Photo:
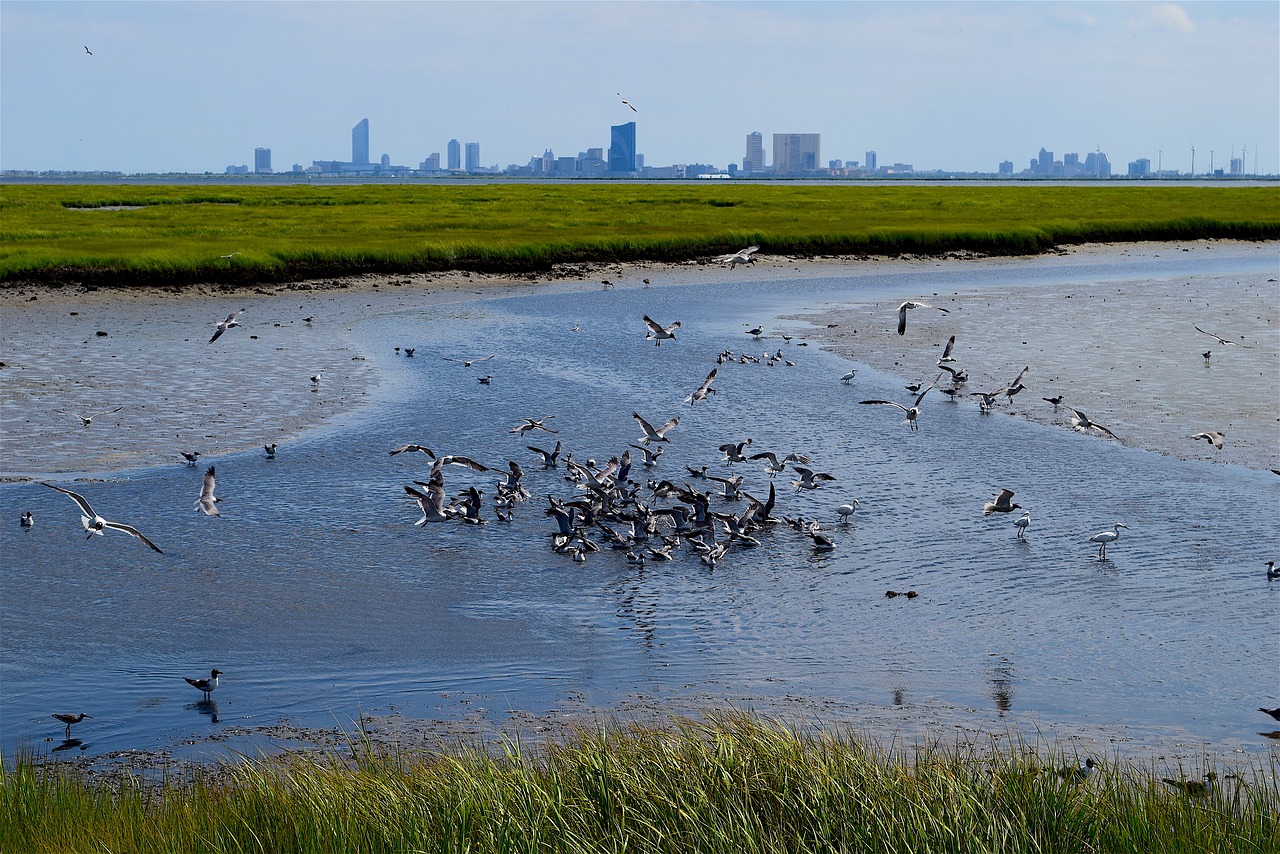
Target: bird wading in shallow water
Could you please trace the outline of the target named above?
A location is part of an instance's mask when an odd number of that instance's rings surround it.
[[[1089,538],[1089,542],[1098,544],[1099,548],[1098,555],[1100,560],[1105,560],[1107,547],[1120,538],[1119,529],[1123,528],[1127,529],[1127,526],[1117,522],[1112,530],[1100,532]]]
[[[90,715],[83,713],[76,714],[64,713],[53,713],[52,717],[65,724],[65,737],[68,741],[71,737],[71,726],[91,717]]]
[[[194,679],[187,677],[183,677],[186,682],[190,685],[203,693],[203,700],[209,700],[212,692],[218,687],[221,671],[215,668],[211,670],[209,678]]]

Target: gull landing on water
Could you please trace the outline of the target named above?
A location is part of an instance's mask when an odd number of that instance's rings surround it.
[[[244,313],[245,309],[240,309],[228,315],[226,319],[217,325],[214,333],[207,343],[211,344],[224,334],[227,330],[233,327],[239,326],[238,317]]]
[[[681,322],[677,321],[665,327],[662,326],[647,315],[647,314],[643,316],[643,320],[650,331],[646,335],[646,340],[654,340],[656,346],[660,346],[661,340],[676,340],[675,330],[681,327]]]
[[[1095,430],[1112,438],[1118,440],[1117,436],[1107,428],[1090,420],[1086,414],[1081,411],[1071,407],[1067,408],[1074,414],[1071,420],[1073,429],[1077,432],[1086,433]]]
[[[985,503],[983,509],[983,515],[988,516],[995,512],[1009,513],[1016,509],[1021,509],[1021,505],[1010,502],[1015,493],[1011,490],[1007,489],[1002,489],[994,498],[994,500]]]
[[[717,393],[711,385],[717,374],[717,369],[713,368],[709,373],[697,390],[684,400],[692,405],[707,399],[708,395]]]
[[[941,372],[933,383],[919,394],[911,408],[893,401],[881,400],[865,400],[858,403],[863,404],[873,404],[894,406],[906,412],[906,418],[902,423],[907,424],[911,430],[918,430],[918,422],[919,408],[921,403],[929,391],[933,389],[941,378]]]
[[[924,302],[907,300],[900,304],[898,308],[898,319],[897,334],[905,336],[906,326],[907,311],[912,309],[921,308],[932,308],[949,314],[949,309],[937,307]]]
[[[78,505],[82,512],[82,524],[90,537],[96,534],[100,536],[104,535],[104,529],[118,530],[138,539],[143,543],[158,553],[162,553],[158,547],[134,527],[120,523],[109,521],[97,514],[85,498],[77,493],[49,483],[42,484],[68,496]]]

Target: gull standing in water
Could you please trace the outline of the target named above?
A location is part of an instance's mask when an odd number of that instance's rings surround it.
[[[676,340],[676,336],[675,331],[680,328],[681,322],[677,321],[665,327],[660,325],[646,314],[642,318],[650,331],[646,335],[646,340],[654,340],[656,346],[660,346],[661,340]]]
[[[82,427],[89,427],[94,419],[117,412],[125,407],[119,406],[113,409],[103,412],[88,416],[84,416],[77,414],[60,410],[54,410],[62,414],[67,415],[77,419],[82,422]]]
[[[90,537],[96,534],[100,536],[104,535],[104,529],[118,530],[138,539],[143,543],[158,553],[163,553],[157,546],[134,527],[120,523],[109,521],[97,514],[86,499],[77,493],[49,483],[42,484],[68,496],[79,506],[82,512],[82,524]]]
[[[1100,532],[1089,538],[1089,542],[1099,544],[1099,560],[1105,560],[1107,546],[1120,538],[1119,529],[1128,527],[1120,523],[1116,523],[1112,530]]]
[[[1204,439],[1215,448],[1221,450],[1223,446],[1225,437],[1222,433],[1214,431],[1205,431],[1193,435],[1190,437],[1194,440]]]
[[[218,687],[220,674],[221,676],[223,672],[215,668],[211,670],[209,678],[194,679],[187,677],[183,677],[186,682],[190,685],[203,693],[203,699],[206,701],[210,700],[210,694]]]
[[[201,492],[193,508],[202,511],[209,516],[221,516],[220,512],[215,504],[222,499],[214,497],[215,481],[215,466],[210,466],[205,473]]]
[[[218,324],[213,334],[208,343],[211,344],[224,334],[227,330],[233,327],[239,326],[238,317],[244,313],[245,309],[241,309],[231,313],[226,319]]]
[[[275,459],[277,451],[277,443],[271,443],[271,444],[263,446],[264,451],[267,459]]]
[[[201,455],[201,452],[197,451],[188,452],[184,451],[180,451],[181,456],[185,458],[188,466],[194,467],[197,463],[198,459]]]
[[[907,311],[918,308],[932,308],[949,314],[949,309],[938,307],[924,302],[907,300],[900,304],[898,308],[898,319],[897,334],[905,336]]]
[[[911,408],[893,401],[881,400],[868,400],[860,401],[859,404],[888,405],[896,407],[904,411],[907,417],[902,423],[908,424],[910,429],[918,430],[918,417],[920,404],[928,393],[937,383],[941,378],[941,372],[933,383],[919,394]]]

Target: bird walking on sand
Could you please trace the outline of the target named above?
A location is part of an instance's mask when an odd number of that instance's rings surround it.
[[[986,502],[983,508],[983,515],[988,516],[996,512],[1007,513],[1011,512],[1015,509],[1021,509],[1021,505],[1010,502],[1015,493],[1011,490],[1007,489],[1002,489],[994,498],[994,500]]]
[[[1194,440],[1204,440],[1220,451],[1223,447],[1225,435],[1215,431],[1205,431],[1190,436]]]
[[[1099,544],[1099,550],[1098,555],[1100,560],[1106,560],[1106,554],[1107,546],[1120,538],[1119,529],[1123,528],[1127,529],[1127,526],[1116,522],[1112,530],[1104,531],[1100,532],[1089,538],[1089,542]]]
[[[918,422],[919,408],[921,403],[929,391],[933,389],[941,378],[941,373],[929,387],[923,389],[916,398],[914,404],[910,407],[893,401],[881,400],[868,400],[860,401],[859,404],[888,405],[896,407],[906,412],[906,418],[902,423],[907,424],[911,430],[918,430]]]
[[[1022,516],[1014,521],[1014,524],[1017,529],[1017,539],[1025,539],[1025,533],[1031,522],[1031,516],[1030,511],[1024,510]]]
[[[1059,406],[1065,398],[1060,395],[1050,398],[1041,398],[1045,401],[1051,403],[1056,411]]]
[[[754,255],[759,249],[759,245],[751,245],[735,253],[730,253],[714,257],[715,262],[728,265],[731,269],[740,264],[754,264]]]
[[[122,405],[109,410],[88,416],[84,416],[74,413],[58,410],[54,410],[61,414],[68,415],[81,421],[83,427],[89,427],[94,419],[117,412],[124,408]]]
[[[682,322],[676,321],[665,327],[662,326],[651,318],[647,314],[643,316],[643,320],[649,330],[646,336],[646,340],[654,340],[656,346],[660,346],[661,340],[676,340],[676,336],[675,331],[680,328]]]
[[[221,499],[214,497],[215,481],[215,466],[210,466],[205,473],[200,494],[194,506],[195,510],[203,511],[206,516],[221,516],[220,512],[216,505]]]
[[[90,715],[83,713],[76,714],[64,713],[53,713],[52,717],[65,724],[65,738],[70,741],[71,735],[71,726],[91,717]]]
[[[910,310],[918,308],[932,308],[941,311],[945,313],[949,313],[949,309],[938,307],[924,302],[907,300],[900,304],[898,308],[898,317],[897,334],[905,336],[907,313]]]
[[[211,670],[209,678],[194,679],[187,677],[183,677],[186,682],[190,685],[203,693],[203,699],[207,701],[210,699],[210,694],[218,687],[221,671],[215,668]]]
[[[158,553],[162,553],[160,549],[137,529],[128,525],[109,521],[97,514],[86,499],[77,493],[49,483],[43,483],[43,485],[69,496],[82,511],[82,525],[88,533],[88,537],[95,535],[104,536],[104,529],[118,530],[138,539],[143,543]]]
[[[238,319],[239,316],[244,313],[245,309],[240,309],[229,314],[225,320],[217,324],[215,331],[207,343],[211,344],[224,334],[227,330],[233,327],[240,326]]]

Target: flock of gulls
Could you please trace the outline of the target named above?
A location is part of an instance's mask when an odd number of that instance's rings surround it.
[[[757,448],[752,438],[725,441],[714,465],[689,466],[675,479],[660,478],[655,471],[681,422],[678,415],[656,424],[636,411],[631,413],[640,434],[603,462],[576,456],[559,441],[524,445],[539,470],[561,472],[570,495],[546,493],[541,512],[548,519],[547,542],[551,551],[579,563],[604,550],[621,553],[629,564],[664,563],[687,553],[711,569],[730,559],[735,550],[757,548],[778,529],[789,529],[820,555],[838,546],[819,520],[787,515],[780,510],[777,475],[793,474],[783,480],[797,493],[821,490],[837,480],[832,474],[814,469],[812,459],[801,450]],[[465,455],[437,453],[423,442],[407,442],[389,450],[389,457],[422,454],[431,462],[426,477],[402,488],[421,513],[414,526],[441,524],[486,525],[485,489],[473,484],[450,496],[445,472],[458,469],[501,477],[492,484],[492,521],[508,522],[532,499],[520,461],[511,458],[503,465],[490,465]],[[968,374],[952,356],[957,338],[952,334],[937,362],[939,373],[933,383],[908,385],[909,403],[880,399],[861,400],[860,404],[893,407],[905,414],[904,424],[917,431],[923,402],[934,389],[955,401],[958,396],[978,397],[980,411],[986,413],[1025,390],[1026,366],[1007,385],[988,391],[964,392]],[[88,538],[114,531],[129,535],[156,552],[163,551],[136,526],[101,517],[85,496],[49,482],[43,484],[75,502]],[[780,350],[758,356],[725,349],[715,356],[716,365],[683,401],[693,407],[715,396],[719,366],[730,364],[795,365]],[[1026,538],[1032,513],[1012,500],[1016,493],[1004,487],[982,506],[983,515],[1022,513],[1012,521],[1017,540]],[[521,441],[557,434],[553,415],[523,419],[506,430]],[[215,467],[207,467],[193,509],[218,518]],[[675,343],[682,322],[660,323],[645,313],[646,341]],[[1102,562],[1127,526],[1119,522],[1087,538]],[[1078,409],[1069,406],[1073,430],[1117,440],[1117,435]],[[897,334],[906,335],[908,312],[917,309],[949,310],[918,300],[906,300],[897,307]],[[767,492],[750,493],[740,468],[755,465],[768,476]],[[222,674],[216,667],[207,678],[183,678],[208,701]],[[758,245],[713,259],[729,267],[754,263]],[[851,498],[834,506],[839,525],[847,525],[862,503]],[[240,325],[241,308],[217,324],[209,344]],[[1212,773],[1203,782],[1165,781],[1194,795],[1213,785]],[[65,725],[66,733],[90,715],[57,713],[52,716]],[[1225,439],[1220,432],[1206,431],[1190,437],[1221,448]],[[474,358],[442,357],[466,368],[497,358],[493,354]],[[91,415],[67,413],[89,428],[94,419],[120,409]],[[197,466],[200,451],[181,452],[188,466]],[[917,592],[888,590],[885,597],[917,598]],[[263,447],[266,459],[275,459],[279,447],[274,443]],[[1198,328],[1224,346],[1244,346]],[[34,516],[26,511],[19,522],[27,530],[34,525]],[[1267,578],[1280,579],[1280,569],[1268,561]],[[745,331],[757,342],[765,335],[760,326]],[[839,377],[842,384],[853,383],[856,369]],[[1064,397],[1043,398],[1057,410]],[[413,358],[416,348],[397,348],[397,352]],[[1075,770],[1086,777],[1093,764]],[[1280,720],[1280,709],[1263,711]],[[476,378],[487,386],[493,375]],[[948,374],[950,387],[939,386]]]

